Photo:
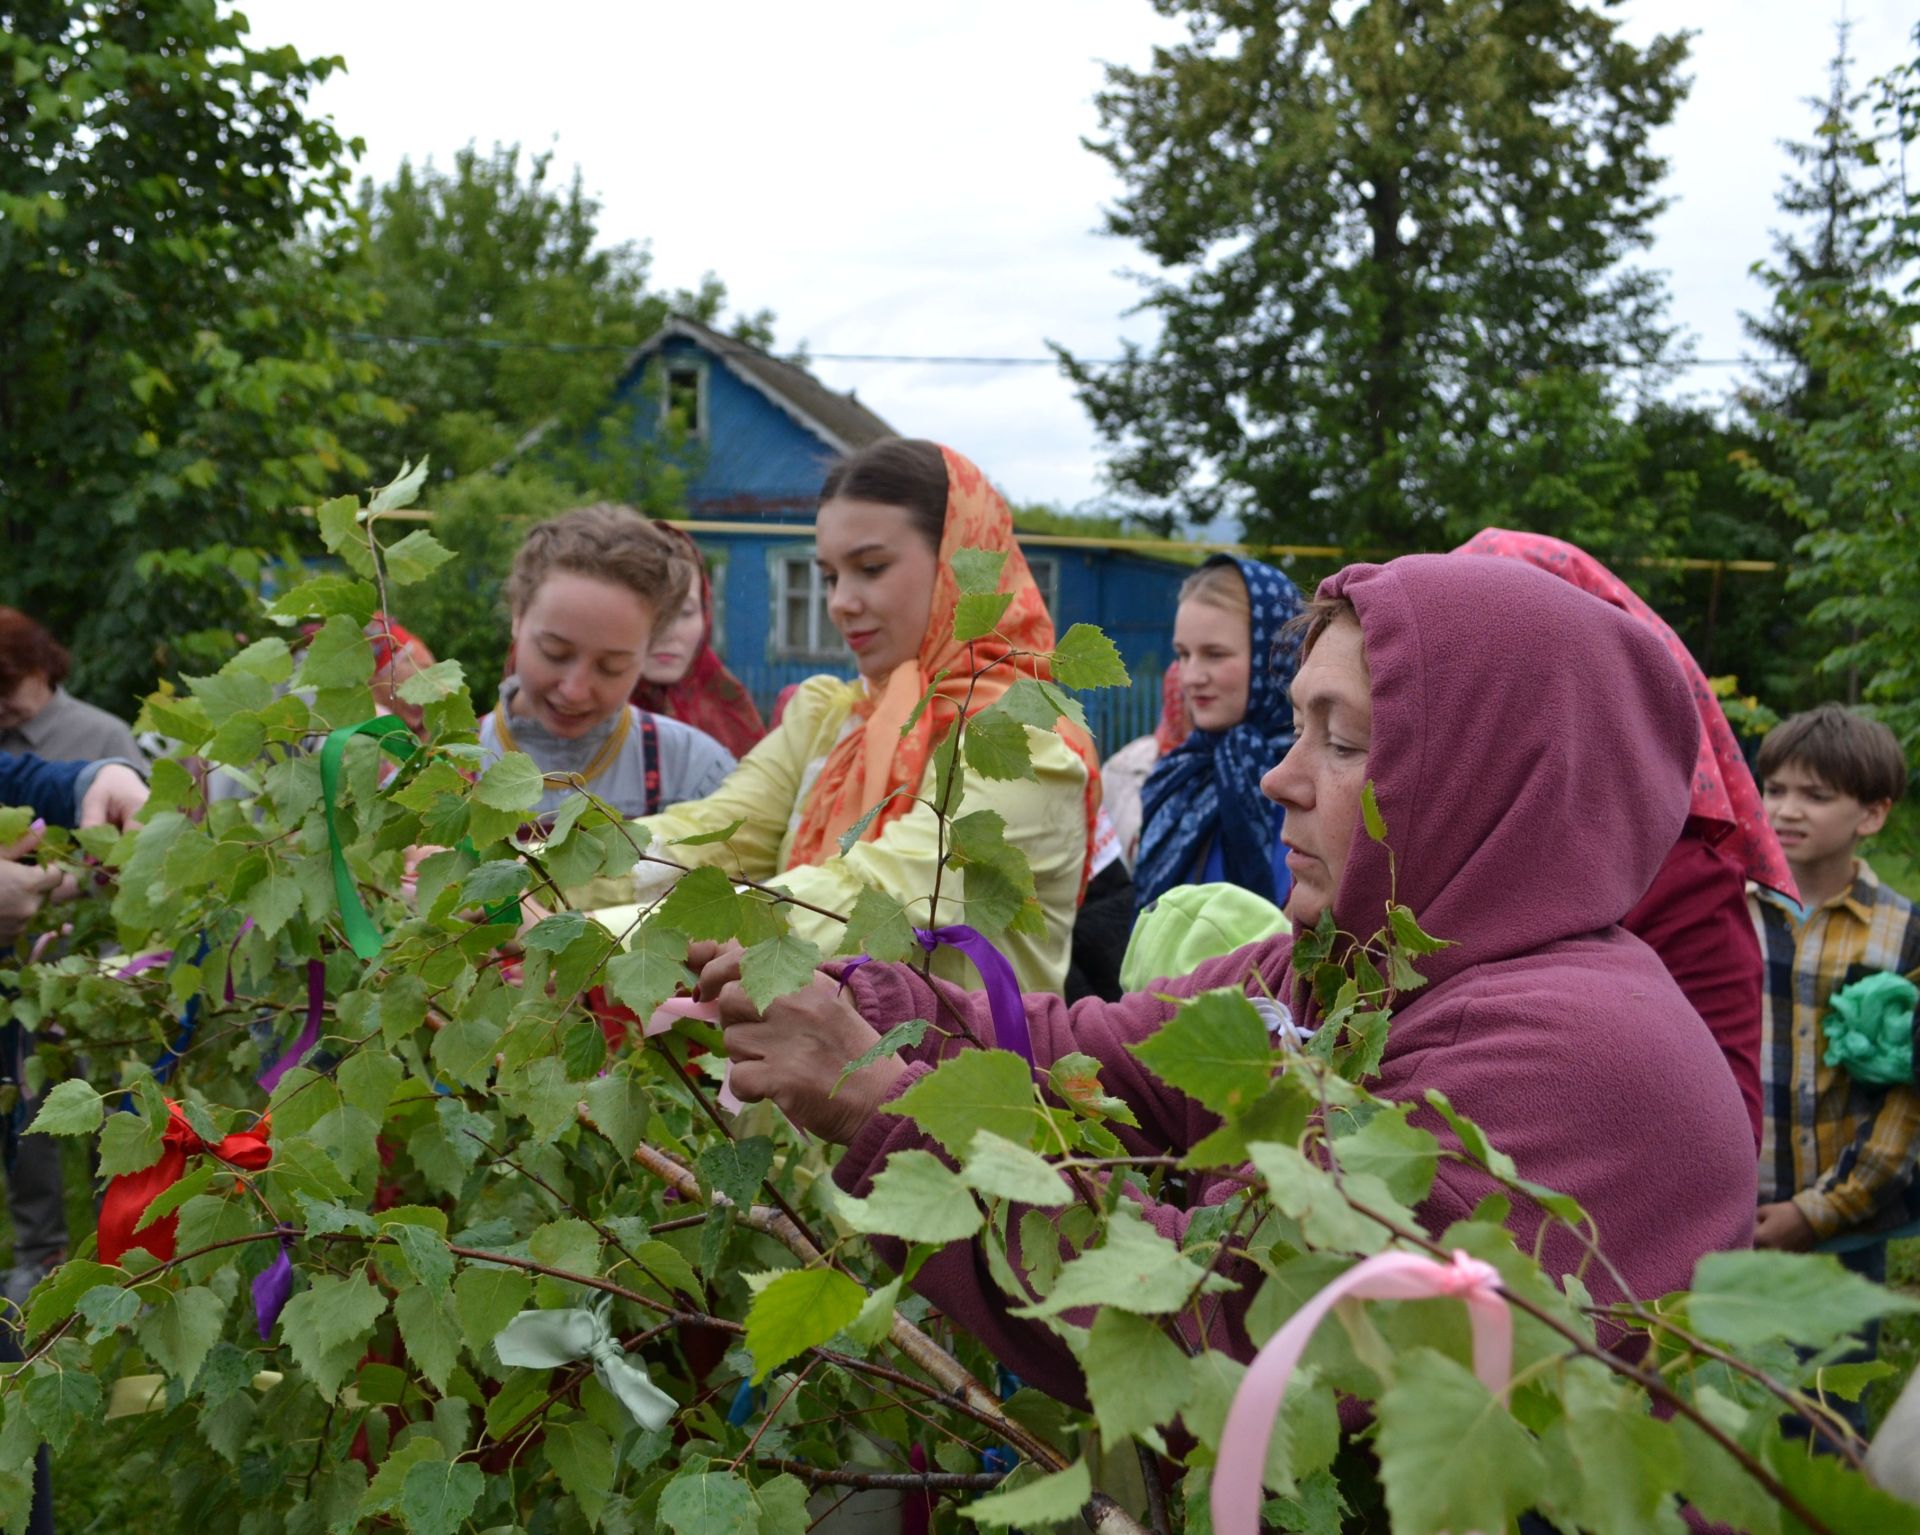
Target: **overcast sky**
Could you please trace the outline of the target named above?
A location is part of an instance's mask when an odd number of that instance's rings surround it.
[[[315,105],[367,144],[362,169],[384,180],[404,157],[441,160],[469,141],[551,148],[603,202],[603,236],[649,244],[657,286],[692,286],[709,270],[724,280],[738,309],[775,311],[780,344],[825,353],[1040,356],[1050,338],[1096,358],[1150,331],[1127,312],[1139,291],[1124,273],[1141,255],[1097,230],[1118,183],[1079,140],[1093,131],[1102,60],[1139,66],[1180,31],[1141,0],[833,0],[817,7],[744,0],[718,7],[654,0],[548,0],[543,4],[409,0],[242,0],[256,42],[344,56],[349,70],[322,89]],[[1746,269],[1767,252],[1785,136],[1806,137],[1812,119],[1801,98],[1823,91],[1839,0],[1626,0],[1617,7],[1634,41],[1681,26],[1694,31],[1691,94],[1657,144],[1670,161],[1670,207],[1648,260],[1670,274],[1674,314],[1704,359],[1742,354],[1738,313],[1763,301]],[[819,362],[818,374],[859,396],[903,433],[941,438],[977,459],[1014,499],[1080,505],[1101,495],[1101,444],[1056,370]],[[1849,0],[1859,81],[1907,58],[1915,7],[1897,0]],[[1689,388],[1717,399],[1733,374],[1717,367],[1690,374]]]

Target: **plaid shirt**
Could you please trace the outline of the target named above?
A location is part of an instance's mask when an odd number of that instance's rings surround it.
[[[1757,1195],[1762,1204],[1792,1199],[1822,1240],[1859,1228],[1894,1227],[1906,1217],[1904,1201],[1920,1150],[1920,1093],[1911,1082],[1888,1087],[1855,1083],[1845,1071],[1824,1065],[1826,1009],[1832,993],[1866,975],[1887,971],[1920,980],[1920,910],[1881,882],[1861,860],[1849,890],[1805,915],[1776,893],[1749,883],[1749,904],[1762,949],[1764,968],[1760,1062],[1764,1122]]]

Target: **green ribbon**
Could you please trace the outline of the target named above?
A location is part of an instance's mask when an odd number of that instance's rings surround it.
[[[381,749],[403,762],[414,755],[419,744],[410,727],[397,715],[384,715],[329,732],[320,754],[323,807],[337,904],[348,943],[362,961],[373,961],[383,949],[384,938],[362,901],[348,864],[338,828],[336,806],[345,750],[350,739],[362,734],[374,737]],[[517,921],[518,903],[509,898],[486,910],[488,923],[507,926]],[[457,848],[478,858],[470,839],[462,838]]]
[[[620,1402],[637,1425],[650,1432],[664,1427],[678,1410],[678,1402],[653,1384],[645,1368],[629,1361],[609,1325],[605,1305],[592,1310],[577,1308],[522,1311],[494,1338],[494,1348],[503,1365],[533,1368],[558,1368],[590,1357],[598,1379]]]

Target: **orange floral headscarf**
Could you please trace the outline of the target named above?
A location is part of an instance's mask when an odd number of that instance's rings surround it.
[[[943,446],[949,494],[928,626],[916,658],[898,666],[881,688],[870,688],[852,709],[857,725],[834,746],[817,778],[795,834],[787,867],[817,864],[836,854],[838,838],[893,790],[909,790],[888,800],[864,831],[863,840],[874,840],[888,824],[908,812],[933,750],[963,709],[973,716],[999,699],[1019,676],[1052,680],[1045,656],[1055,648],[1054,626],[1014,535],[1010,510],[976,464]],[[965,548],[1006,554],[997,590],[1015,594],[992,637],[968,643],[953,639],[959,595],[952,557]],[[1097,755],[1088,733],[1062,719],[1056,728],[1087,767],[1086,813],[1089,855],[1101,796]],[[931,703],[909,731],[901,732],[917,704],[943,670]],[[1038,652],[1009,659],[1012,651]]]

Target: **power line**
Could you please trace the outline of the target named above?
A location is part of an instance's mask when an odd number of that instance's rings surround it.
[[[624,343],[582,343],[473,337],[394,335],[356,331],[336,333],[335,339],[349,343],[456,349],[566,353],[634,352],[635,345]],[[1059,357],[934,354],[809,352],[804,361],[933,366],[1024,367],[1059,367]],[[1655,359],[1613,358],[1589,362],[1579,366],[1620,371],[1754,367],[1798,367],[1794,359],[1724,358]],[[1106,367],[1123,365],[1128,358],[1077,358],[1084,365]],[[741,346],[722,350],[759,355],[756,349]],[[1302,366],[1326,359],[1300,358]]]

